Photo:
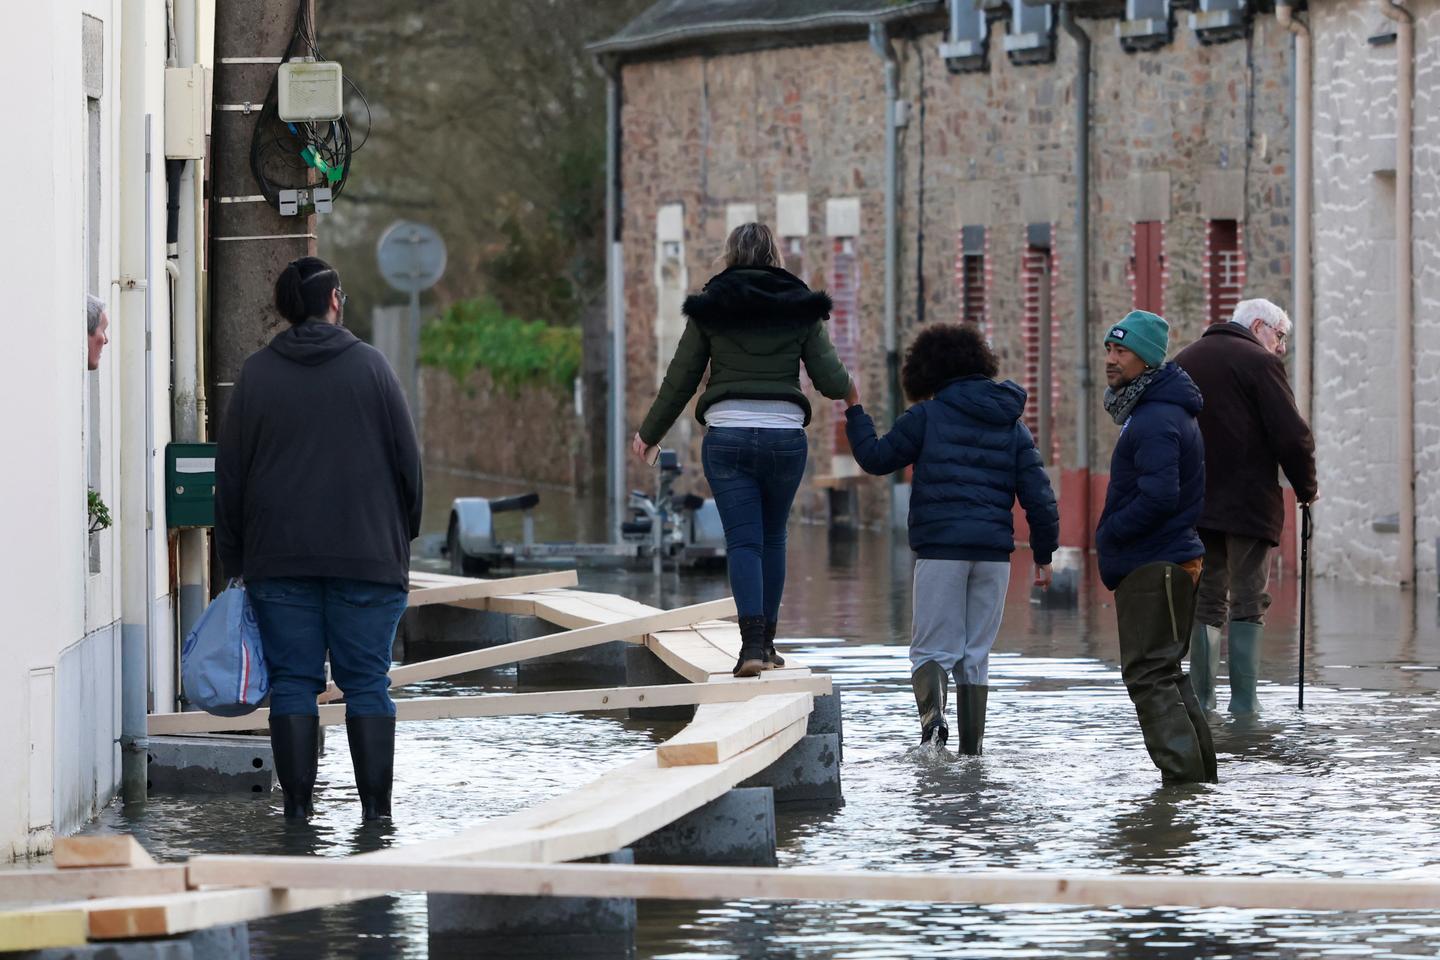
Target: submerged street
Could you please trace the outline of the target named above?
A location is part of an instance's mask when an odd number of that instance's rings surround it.
[[[1260,719],[1240,722],[1225,715],[1226,685],[1213,726],[1221,773],[1218,786],[1162,787],[1145,751],[1119,674],[1110,595],[1092,586],[1071,609],[1032,604],[1020,553],[991,672],[990,727],[979,759],[920,750],[905,650],[909,635],[910,551],[887,533],[838,534],[819,526],[791,524],[789,582],[781,631],[782,652],[834,677],[844,712],[843,808],[827,811],[779,811],[780,865],[894,869],[1015,869],[1405,879],[1432,877],[1440,862],[1440,752],[1435,741],[1440,631],[1435,597],[1421,597],[1408,616],[1394,589],[1317,581],[1304,714],[1295,709],[1295,581],[1286,578],[1278,591],[1263,663]],[[1440,915],[1424,912],[1320,914],[1225,910],[1149,910],[749,902],[706,904],[640,903],[637,957],[1229,957],[1433,957],[1440,948]],[[673,733],[676,725],[626,721],[599,713],[407,723],[399,728],[394,826],[381,835],[357,826],[344,736],[329,736],[312,829],[284,829],[278,796],[155,796],[135,818],[114,804],[93,830],[133,832],[155,856],[169,859],[203,852],[312,853],[333,856],[442,836],[552,797]],[[414,894],[250,924],[255,957],[312,958],[322,940],[328,957],[435,956],[426,939],[426,898]],[[723,573],[669,573],[661,583],[666,608],[727,595]],[[406,697],[514,690],[514,670],[501,670],[405,688]],[[581,569],[580,588],[612,591],[654,604],[656,584],[646,573]],[[459,478],[437,476],[426,532],[442,530],[449,496],[500,492]],[[542,493],[539,537],[581,536],[564,496]]]

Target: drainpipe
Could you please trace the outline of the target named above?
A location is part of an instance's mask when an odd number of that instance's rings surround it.
[[[1292,300],[1293,308],[1296,400],[1302,415],[1309,422],[1313,416],[1313,253],[1312,248],[1313,138],[1312,134],[1313,108],[1312,74],[1313,66],[1310,31],[1304,23],[1294,18],[1292,0],[1279,0],[1276,7],[1276,21],[1294,35],[1294,148],[1295,156],[1293,184],[1294,210]]]
[[[1398,383],[1399,429],[1399,526],[1400,542],[1397,569],[1400,586],[1414,584],[1416,564],[1415,446],[1414,437],[1414,346],[1412,156],[1414,81],[1414,16],[1405,6],[1386,0],[1379,0],[1379,12],[1396,23],[1397,41],[1397,123],[1395,178],[1396,268],[1397,349],[1403,374]]]
[[[872,23],[870,35],[872,50],[885,60],[884,212],[885,248],[883,343],[886,357],[886,386],[888,410],[892,422],[900,415],[901,403],[898,393],[898,366],[896,317],[899,279],[898,260],[898,216],[897,103],[899,95],[898,61],[885,23]]]
[[[1091,368],[1089,325],[1088,317],[1090,256],[1089,231],[1090,74],[1091,70],[1091,37],[1075,20],[1071,4],[1065,3],[1060,5],[1060,25],[1077,45],[1074,98],[1076,138],[1074,161],[1074,176],[1076,184],[1075,219],[1076,251],[1075,259],[1076,287],[1074,325],[1078,394],[1077,399],[1075,464],[1080,477],[1081,498],[1079,503],[1066,508],[1076,510],[1080,518],[1081,548],[1088,549],[1091,535],[1090,457],[1093,378]]]
[[[627,497],[626,454],[629,438],[627,431],[626,374],[627,339],[623,291],[623,249],[620,239],[620,134],[621,88],[620,65],[616,58],[601,58],[601,65],[607,76],[607,135],[606,217],[605,236],[607,263],[607,308],[611,339],[609,370],[609,427],[607,491],[611,543],[620,543]]]

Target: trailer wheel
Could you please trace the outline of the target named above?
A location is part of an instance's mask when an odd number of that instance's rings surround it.
[[[489,565],[484,559],[467,556],[461,543],[457,519],[452,515],[447,532],[446,551],[449,560],[450,574],[458,576],[480,576],[486,573]]]

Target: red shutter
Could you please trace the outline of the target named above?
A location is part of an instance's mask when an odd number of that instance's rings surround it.
[[[1134,259],[1133,266],[1134,288],[1134,308],[1162,315],[1164,311],[1164,269],[1163,224],[1159,221],[1145,221],[1134,224]]]
[[[1207,285],[1206,298],[1208,323],[1213,325],[1228,322],[1242,296],[1245,279],[1245,266],[1240,225],[1235,220],[1212,220],[1207,223],[1205,280]]]

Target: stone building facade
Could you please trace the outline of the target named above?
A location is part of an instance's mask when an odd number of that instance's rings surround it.
[[[1322,497],[1316,507],[1315,553],[1319,572],[1355,579],[1394,582],[1399,579],[1401,545],[1396,518],[1401,505],[1400,444],[1405,413],[1397,402],[1397,382],[1406,375],[1414,377],[1413,433],[1415,450],[1416,566],[1421,577],[1434,577],[1440,525],[1440,2],[1425,0],[1405,4],[1415,17],[1413,164],[1414,353],[1407,358],[1397,350],[1397,260],[1396,201],[1398,52],[1394,25],[1372,1],[1322,0],[1311,5],[1309,20],[1314,39],[1315,182],[1314,187],[1315,296],[1315,418]]]
[[[1116,35],[1123,18],[1080,17],[1092,39],[1090,116],[1088,357],[1078,355],[1076,284],[1076,41],[1052,24],[1046,62],[1015,63],[1006,50],[1015,34],[1003,6],[991,14],[984,69],[953,73],[939,51],[946,38],[945,3],[837,2],[780,5],[813,8],[816,16],[776,26],[752,19],[732,29],[705,19],[726,16],[727,4],[691,2],[688,30],[674,36],[639,25],[596,51],[617,61],[621,88],[620,171],[629,422],[640,422],[683,325],[679,301],[713,273],[729,227],[752,218],[774,225],[797,273],[836,298],[831,337],[856,368],[865,402],[887,426],[888,377],[882,336],[885,282],[885,68],[861,15],[883,16],[898,66],[898,344],[901,354],[918,326],[939,320],[981,323],[1000,354],[1002,373],[1031,392],[1030,423],[1043,442],[1062,501],[1063,542],[1087,547],[1117,430],[1101,410],[1103,330],[1136,304],[1158,310],[1173,323],[1172,350],[1184,345],[1240,297],[1264,296],[1288,306],[1291,286],[1291,37],[1268,16],[1255,14],[1225,43],[1190,29],[1184,11],[1172,11],[1169,40],[1127,53]],[[890,493],[884,481],[854,477],[835,405],[818,400],[801,511],[821,519],[831,507],[826,488],[858,485],[862,517],[873,522],[885,516]],[[690,418],[667,439],[697,463],[701,428]],[[1083,369],[1094,383],[1087,406],[1078,404]],[[1089,450],[1076,446],[1079,418],[1089,425]]]

